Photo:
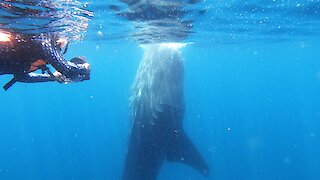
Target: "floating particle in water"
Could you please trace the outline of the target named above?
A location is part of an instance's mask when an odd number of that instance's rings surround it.
[[[285,156],[284,161],[286,164],[290,164],[291,162],[291,158],[290,157],[286,157]]]
[[[316,78],[320,83],[320,69],[316,74]]]
[[[231,131],[231,128],[227,128],[227,131]]]
[[[265,170],[261,169],[260,168],[259,173],[264,173],[264,171]]]
[[[102,31],[98,30],[100,31],[97,31],[97,35],[100,39],[101,38],[104,36]]]

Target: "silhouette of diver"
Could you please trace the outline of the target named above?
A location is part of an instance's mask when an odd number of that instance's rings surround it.
[[[5,32],[0,30],[0,75],[7,74],[13,74],[14,78],[3,87],[6,91],[16,82],[32,83],[41,82],[57,81],[61,83],[78,82],[90,79],[90,65],[82,58],[78,57],[74,58],[69,61],[65,60],[61,51],[63,47],[63,43],[58,41],[58,36],[46,34],[30,35]],[[57,71],[52,74],[47,65],[50,65]],[[41,70],[43,73],[33,73],[37,70]]]

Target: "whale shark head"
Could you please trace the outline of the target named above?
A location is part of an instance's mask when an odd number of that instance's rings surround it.
[[[136,106],[143,105],[151,111],[156,112],[154,113],[163,111],[163,105],[175,107],[184,111],[184,97],[183,88],[184,70],[183,59],[179,50],[181,48],[188,44],[176,43],[162,43],[158,44],[151,44],[142,46],[144,50],[144,54],[142,59],[132,88],[131,105],[132,111],[134,111],[139,108],[134,107]],[[135,112],[132,112],[134,116]]]

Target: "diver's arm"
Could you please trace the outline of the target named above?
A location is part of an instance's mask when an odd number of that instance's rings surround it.
[[[53,76],[49,74],[40,74],[32,73],[29,73],[25,74],[15,74],[13,78],[6,84],[3,87],[5,91],[6,91],[17,82],[32,83],[43,82],[56,81],[56,77]]]
[[[17,82],[31,83],[44,82],[56,81],[56,77],[53,76],[49,74],[44,74],[30,73],[26,73],[28,74],[19,75],[15,75],[15,78]]]
[[[55,69],[68,78],[72,79],[71,80],[79,78],[82,76],[87,74],[87,69],[81,66],[78,66],[71,62],[65,60],[62,55],[58,50],[56,47],[45,45],[46,47],[44,48],[46,48],[45,52],[47,52],[46,58],[48,63],[52,65]]]

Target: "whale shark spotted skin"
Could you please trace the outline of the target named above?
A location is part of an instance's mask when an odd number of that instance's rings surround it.
[[[198,170],[203,174],[207,176],[209,173],[209,167],[202,156],[185,133],[183,129],[183,122],[185,107],[183,89],[184,69],[183,60],[178,50],[169,46],[164,46],[160,44],[148,45],[144,47],[144,55],[137,73],[132,89],[131,104],[130,103],[132,124],[123,177],[124,180],[156,180],[161,166],[164,161],[184,163]]]

